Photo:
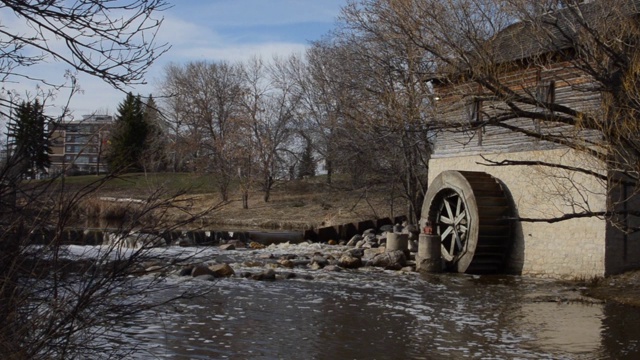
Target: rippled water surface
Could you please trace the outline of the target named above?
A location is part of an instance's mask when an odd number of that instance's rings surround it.
[[[473,276],[448,274],[428,275],[371,269],[333,272],[295,268],[294,273],[313,275],[313,280],[294,279],[265,282],[235,277],[212,282],[190,278],[170,277],[167,281],[174,285],[166,296],[190,289],[212,289],[202,297],[181,301],[159,314],[147,314],[131,320],[127,327],[131,340],[144,340],[137,358],[226,359],[573,359],[640,359],[640,310],[627,307],[556,300],[575,298],[576,292],[569,285],[518,277]],[[231,262],[236,272],[262,270],[242,267],[243,261],[259,252],[249,250],[220,254],[212,250],[204,258],[223,258]]]

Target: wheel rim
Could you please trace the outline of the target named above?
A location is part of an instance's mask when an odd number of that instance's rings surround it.
[[[466,249],[469,225],[471,220],[464,199],[456,192],[452,190],[443,192],[436,216],[437,222],[436,226],[438,235],[441,237],[441,252],[442,256],[446,261],[451,262],[462,255]]]
[[[444,268],[451,271],[480,274],[501,272],[506,264],[507,254],[511,240],[511,224],[507,218],[511,213],[512,205],[501,183],[489,174],[481,172],[446,170],[439,174],[430,184],[423,203],[421,226],[433,226],[434,233],[441,235],[441,252]]]

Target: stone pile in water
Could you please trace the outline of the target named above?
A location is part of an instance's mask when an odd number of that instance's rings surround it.
[[[223,277],[242,277],[255,280],[272,280],[298,278],[313,279],[313,271],[338,271],[358,269],[364,267],[373,267],[389,270],[395,270],[409,272],[415,271],[415,265],[413,261],[413,254],[417,249],[417,242],[418,234],[414,225],[383,226],[379,230],[369,229],[341,244],[334,242],[323,244],[305,242],[298,244],[282,243],[268,246],[255,242],[244,243],[238,240],[231,240],[219,246],[221,253],[251,251],[251,255],[242,263],[235,264],[223,263],[205,263],[183,266],[179,271],[179,275],[192,277],[207,280],[211,280]],[[388,249],[386,245],[389,234],[407,234],[408,244],[407,249]],[[238,273],[232,269],[232,267],[250,269]]]

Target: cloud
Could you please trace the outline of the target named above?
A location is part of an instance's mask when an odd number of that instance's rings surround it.
[[[268,61],[273,55],[284,56],[294,53],[303,53],[308,46],[308,41],[317,39],[332,27],[341,6],[345,4],[347,0],[324,0],[320,1],[300,0],[176,0],[173,7],[156,16],[163,16],[164,20],[156,39],[158,44],[168,43],[172,48],[151,66],[146,77],[149,84],[137,86],[127,90],[146,96],[151,93],[157,93],[157,83],[161,80],[163,69],[169,62],[182,63],[199,60],[236,62],[244,61],[256,55]],[[83,93],[75,95],[70,104],[76,117],[100,110],[108,110],[112,115],[126,95],[97,78],[82,74],[78,77]],[[30,75],[46,77],[51,81],[60,82],[68,65],[52,61],[29,68]],[[27,27],[24,21],[0,11],[1,25],[27,32],[34,30]],[[18,78],[19,84],[5,84],[23,92],[35,87],[33,83]],[[52,114],[67,101],[68,92],[62,91],[53,104]],[[53,38],[51,44],[58,51],[64,52],[65,43]]]
[[[180,57],[186,60],[210,60],[215,61],[222,60],[231,62],[244,61],[254,56],[261,57],[265,59],[270,59],[273,55],[285,56],[289,54],[304,52],[308,45],[300,43],[281,43],[275,42],[273,43],[262,43],[238,45],[230,45],[218,47],[192,48],[180,53]]]

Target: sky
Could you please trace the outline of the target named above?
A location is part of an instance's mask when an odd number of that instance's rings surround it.
[[[168,43],[172,48],[151,66],[146,76],[147,85],[140,85],[126,90],[145,96],[157,92],[164,68],[169,63],[184,64],[190,61],[242,61],[254,56],[260,56],[266,60],[276,55],[283,56],[293,53],[303,53],[310,41],[318,40],[333,28],[341,7],[346,5],[346,0],[167,0],[173,6],[160,14],[165,18],[157,36],[158,44]],[[85,75],[79,75],[79,84],[82,91],[71,99],[70,106],[74,118],[80,118],[84,115],[97,112],[115,114],[119,103],[124,99],[124,94],[98,79]],[[54,62],[41,64],[34,71],[46,73],[53,80],[59,81],[69,66]],[[49,103],[49,115],[66,102],[67,96],[63,93],[54,101]],[[22,82],[11,86],[24,94],[33,85]],[[0,16],[0,21],[13,25],[4,17]]]

